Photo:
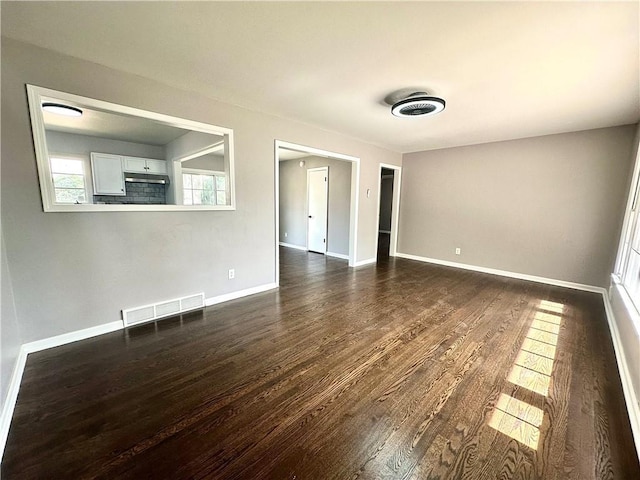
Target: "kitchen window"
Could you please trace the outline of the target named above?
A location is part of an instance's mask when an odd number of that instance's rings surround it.
[[[183,173],[183,201],[184,205],[227,205],[227,180],[226,175],[222,172],[210,172],[204,173],[201,171],[188,171],[184,168]]]
[[[78,204],[87,203],[88,195],[86,185],[87,185],[83,159],[55,156],[50,158],[51,173],[55,192],[55,202],[62,204]]]

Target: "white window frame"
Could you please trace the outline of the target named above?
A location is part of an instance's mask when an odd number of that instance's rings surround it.
[[[225,196],[229,197],[228,196],[228,175],[223,171],[216,171],[200,169],[186,168],[182,168],[181,170],[183,186],[182,187],[182,194],[184,199],[184,192],[187,190],[194,190],[193,188],[189,189],[184,187],[184,174],[195,175],[203,175],[210,176],[214,177],[213,182],[214,189],[213,192],[214,205],[218,205],[217,200],[217,195],[218,191],[216,183],[216,177],[225,177]]]
[[[640,330],[640,294],[635,294],[631,288],[632,284],[632,280],[630,276],[632,273],[629,269],[632,259],[632,250],[640,255],[640,148],[638,148],[625,213],[614,271],[612,278],[615,284],[621,289],[624,294],[626,303],[628,308],[632,306],[635,311],[630,315],[639,330]]]
[[[52,159],[70,160],[80,162],[82,169],[82,174],[84,181],[84,191],[85,201],[81,203],[81,205],[88,204],[92,204],[92,191],[90,187],[91,181],[91,171],[88,165],[87,159],[83,155],[65,154],[57,154],[53,153],[49,155],[49,167],[50,179],[52,187],[53,197],[53,202],[57,205],[76,205],[76,202],[61,202],[57,201],[55,192],[57,187],[55,185],[54,175],[57,173],[64,173],[62,172],[55,172],[52,163]]]

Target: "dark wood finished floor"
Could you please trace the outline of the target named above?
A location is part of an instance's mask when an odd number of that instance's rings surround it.
[[[390,242],[390,234],[381,232],[378,232],[378,243],[377,258],[380,262],[380,260],[388,260],[389,256]]]
[[[353,270],[343,261],[294,250],[281,250],[281,289],[209,308],[204,312],[158,322],[29,355],[2,466],[2,480],[39,478],[296,479],[639,479],[640,473],[600,295],[396,259]]]

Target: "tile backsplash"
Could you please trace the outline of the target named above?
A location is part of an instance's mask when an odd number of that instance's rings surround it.
[[[94,195],[93,198],[94,203],[119,204],[166,204],[166,185],[162,184],[158,184],[137,182],[126,182],[125,190],[126,196]]]

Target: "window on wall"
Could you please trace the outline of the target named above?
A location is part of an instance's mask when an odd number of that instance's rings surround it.
[[[225,174],[220,172],[187,171],[186,168],[183,172],[183,205],[227,205],[227,179]]]
[[[637,310],[640,312],[640,221],[638,213],[640,206],[640,155],[636,160],[636,164],[633,178],[630,198],[625,217],[615,269],[615,274]]]
[[[78,204],[87,203],[87,185],[83,159],[56,157],[51,157],[50,162],[52,177],[55,193],[55,202],[62,204]]]

